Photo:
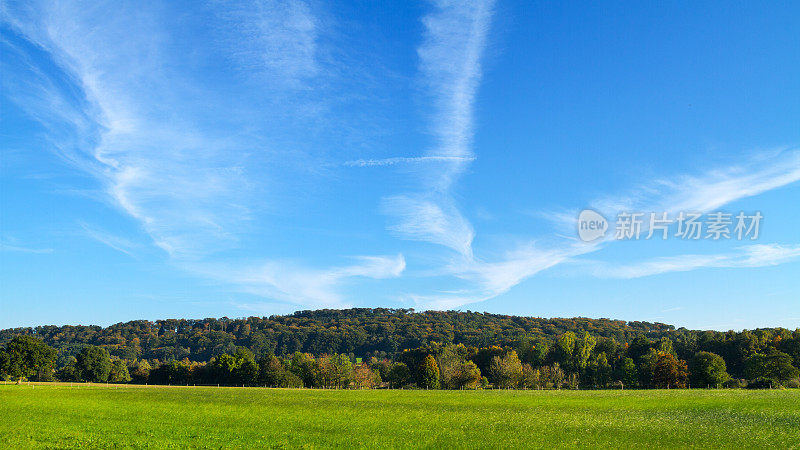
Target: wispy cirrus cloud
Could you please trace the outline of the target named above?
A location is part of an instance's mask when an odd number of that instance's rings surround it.
[[[653,211],[673,213],[681,211],[708,212],[744,198],[750,197],[800,181],[800,149],[793,147],[784,147],[776,150],[757,152],[738,164],[715,168],[698,174],[683,174],[670,178],[661,178],[635,188],[631,194],[619,196],[615,198],[607,197],[594,202],[593,206],[600,210],[615,213],[622,210]]]
[[[458,292],[440,293],[429,295],[409,295],[410,299],[422,307],[435,308],[451,308],[492,298],[504,293],[526,279],[557,265],[576,262],[580,274],[604,278],[628,279],[673,272],[683,272],[707,268],[736,268],[772,266],[794,262],[800,259],[800,247],[796,244],[760,244],[741,247],[731,252],[658,257],[626,265],[599,260],[581,261],[580,256],[598,252],[615,242],[612,229],[608,239],[587,243],[580,242],[575,238],[565,238],[547,247],[532,243],[510,251],[503,257],[494,261],[484,261],[478,258],[454,261],[445,271],[469,283],[469,287]],[[700,174],[685,174],[670,182],[660,179],[634,190],[632,194],[606,197],[592,203],[592,207],[602,212],[612,221],[618,211],[691,211],[708,212],[742,199],[786,186],[800,180],[800,152],[792,147],[779,150],[754,154],[750,160],[734,166],[716,168]],[[577,211],[557,215],[563,236],[575,235]]]
[[[382,210],[396,221],[388,228],[400,236],[410,239],[426,241],[453,249],[469,260],[472,256],[472,240],[475,235],[471,225],[461,213],[449,191],[455,178],[474,158],[471,146],[474,133],[474,100],[482,74],[481,59],[491,21],[493,1],[488,0],[466,2],[434,1],[434,11],[422,18],[425,29],[423,42],[418,49],[420,79],[432,104],[431,129],[435,144],[422,158],[394,158],[384,161],[392,163],[409,161],[439,163],[422,168],[423,176],[422,192],[401,194],[384,199]]]
[[[417,49],[422,82],[428,89],[434,105],[432,133],[437,141],[437,145],[430,154],[464,157],[472,155],[471,145],[474,134],[474,105],[475,97],[482,75],[481,61],[492,16],[493,0],[479,0],[466,2],[442,0],[434,2],[435,11],[421,19],[425,27],[423,44]]]
[[[48,254],[54,251],[52,248],[45,248],[26,245],[14,238],[6,236],[0,237],[0,251],[7,252],[15,252],[39,254]]]
[[[247,0],[215,0],[210,2],[214,15],[221,20],[215,26],[215,30],[220,36],[228,57],[247,73],[266,78],[282,87],[302,87],[303,82],[312,78],[319,72],[320,67],[317,55],[318,22],[307,2],[296,0],[279,0],[269,1]]]
[[[270,151],[274,141],[286,142],[279,129],[308,119],[306,114],[319,108],[309,97],[311,82],[321,72],[318,60],[318,22],[309,3],[301,0],[267,0],[259,1],[214,1],[198,6],[175,27],[170,3],[96,3],[91,5],[70,1],[3,5],[3,19],[13,30],[13,39],[3,39],[9,48],[26,47],[14,52],[25,69],[4,86],[4,91],[47,127],[54,143],[67,134],[70,145],[58,145],[62,156],[99,182],[106,202],[133,219],[176,265],[197,274],[300,304],[306,301],[318,304],[340,304],[336,290],[348,277],[382,278],[400,275],[405,265],[403,258],[359,257],[356,265],[311,270],[300,264],[276,263],[265,254],[263,262],[245,267],[237,263],[223,264],[214,256],[237,248],[253,222],[253,209],[262,208],[269,188],[282,180],[269,178],[271,166],[306,157],[283,144],[281,150]],[[88,236],[123,253],[132,254],[134,243],[85,224],[82,229]],[[188,42],[182,33],[191,34],[191,52],[182,51]],[[279,103],[282,108],[264,108]]]
[[[682,272],[706,268],[747,268],[772,266],[790,262],[800,259],[800,245],[757,244],[739,247],[735,252],[703,255],[691,254],[656,258],[639,262],[629,265],[598,264],[592,269],[592,273],[596,276],[604,278],[619,278],[626,279],[637,278],[675,272]]]
[[[348,279],[359,278],[386,279],[400,276],[405,269],[406,264],[403,255],[392,256],[365,256],[355,257],[355,264],[323,269],[313,269],[286,261],[270,261],[244,265],[238,263],[230,264],[187,265],[188,270],[233,286],[243,292],[275,299],[295,305],[314,307],[348,307],[347,301],[338,291]]]
[[[452,200],[448,196],[444,196],[432,194],[427,196],[421,195],[412,196],[402,195],[383,199],[382,208],[386,214],[395,217],[396,223],[390,226],[390,230],[396,233],[402,238],[429,242],[447,247],[459,253],[468,259],[472,259],[472,241],[474,237],[474,231],[472,226],[460,213]]]
[[[236,243],[235,229],[247,215],[245,200],[250,183],[238,169],[242,156],[229,150],[243,142],[233,142],[223,134],[209,131],[207,113],[193,111],[195,91],[192,80],[174,67],[175,57],[164,50],[169,39],[158,8],[140,8],[131,4],[120,4],[111,9],[98,4],[88,8],[74,1],[38,5],[37,14],[19,14],[12,23],[29,42],[46,52],[39,63],[59,67],[63,79],[73,82],[69,86],[44,78],[24,92],[39,101],[36,110],[66,120],[54,121],[45,116],[44,122],[57,132],[71,129],[75,136],[95,135],[93,140],[83,140],[73,147],[65,149],[69,160],[82,162],[79,166],[101,182],[110,203],[139,221],[156,244],[171,255],[179,257],[196,257]]]
[[[346,166],[362,167],[385,166],[391,166],[401,164],[413,164],[433,162],[456,163],[465,163],[475,161],[475,156],[420,156],[418,157],[396,157],[380,159],[361,159],[344,162]]]
[[[133,257],[135,256],[134,251],[141,246],[132,241],[104,230],[98,227],[90,225],[84,222],[78,222],[84,234],[88,237],[113,249]]]

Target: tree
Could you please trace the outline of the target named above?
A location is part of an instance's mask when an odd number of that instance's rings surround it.
[[[317,379],[315,361],[311,355],[297,351],[293,354],[290,365],[290,371],[303,381],[304,386],[313,388],[316,377]]]
[[[554,388],[560,389],[565,379],[565,374],[563,370],[557,362],[552,365],[549,371],[549,376],[550,382]]]
[[[539,369],[534,369],[531,365],[526,363],[527,364],[523,364],[523,374],[521,384],[523,388],[528,389],[538,389],[541,385],[541,373]]]
[[[131,377],[129,373],[128,367],[125,361],[121,359],[116,359],[112,361],[111,372],[110,370],[108,381],[115,383],[127,383],[131,381]]]
[[[688,370],[685,361],[679,360],[670,353],[659,353],[656,363],[653,370],[653,383],[656,387],[665,388],[685,388],[688,375]]]
[[[722,357],[714,353],[702,351],[695,354],[690,367],[690,377],[692,385],[699,387],[719,387],[731,377],[727,372],[726,363]]]
[[[490,364],[489,373],[493,382],[500,388],[510,388],[517,387],[520,383],[523,373],[522,364],[515,351],[511,351],[503,357],[495,356]]]
[[[188,361],[181,361],[173,360],[160,365],[156,368],[150,371],[148,382],[155,384],[184,385],[188,384],[192,378],[192,367]]]
[[[429,389],[438,389],[440,385],[440,378],[439,369],[435,359],[430,353],[423,361],[419,369],[417,382],[419,387]]]
[[[46,344],[40,339],[31,336],[17,335],[0,351],[0,374],[9,375],[17,379],[30,379],[36,381],[51,379],[54,369],[57,352]]]
[[[286,375],[286,370],[281,360],[272,354],[269,354],[259,360],[259,383],[267,386],[280,387]]]
[[[481,377],[481,372],[475,363],[471,361],[464,361],[457,366],[454,375],[451,380],[451,382],[455,389],[475,389],[480,385]]]
[[[336,388],[343,388],[349,385],[353,377],[353,365],[349,357],[344,354],[338,354],[331,358],[335,372],[334,380]],[[381,382],[380,377],[378,376],[377,384]],[[375,372],[376,376],[377,372]]]
[[[75,368],[78,375],[81,380],[92,382],[107,382],[111,371],[112,365],[108,352],[103,348],[95,346],[90,346],[82,349],[76,356]]]
[[[466,348],[462,345],[449,345],[444,347],[436,358],[441,378],[440,379],[441,386],[446,389],[458,389],[462,387],[459,378],[461,375],[462,366],[466,359]]]
[[[766,354],[755,354],[746,360],[746,369],[747,377],[751,380],[762,378],[772,380],[777,383],[780,383],[798,377],[798,369],[792,366],[792,359],[790,355],[776,350],[773,350]]]
[[[254,385],[257,381],[259,372],[259,368],[251,354],[249,357],[245,357],[241,359],[236,370],[235,375],[237,386],[238,384],[249,385]]]
[[[406,364],[401,362],[395,362],[390,368],[387,380],[392,388],[402,387],[407,384],[411,383],[411,374]]]
[[[582,373],[587,367],[593,350],[596,344],[596,339],[587,332],[585,332],[582,338],[577,342],[574,356],[573,367]]]
[[[210,363],[210,368],[212,375],[218,383],[230,385],[252,385],[257,381],[259,373],[259,366],[255,361],[251,352],[244,348],[238,347],[233,354],[222,354]]]
[[[360,389],[371,389],[379,385],[381,381],[380,376],[377,371],[372,370],[369,364],[365,363],[358,364],[354,371],[353,376],[356,387]]]
[[[640,359],[640,363],[638,368],[639,382],[640,386],[645,387],[652,386],[655,368],[659,357],[659,353],[655,349],[651,348]]]
[[[57,380],[62,381],[81,381],[80,375],[76,368],[76,357],[70,356],[67,361],[65,365],[56,371],[55,375]]]
[[[622,364],[620,371],[620,380],[623,384],[623,388],[626,386],[631,387],[635,387],[638,381],[638,374],[635,362],[632,358],[625,358]]]
[[[554,351],[555,362],[559,363],[561,367],[571,369],[573,365],[573,355],[575,351],[576,339],[576,335],[570,331],[559,336]]]
[[[601,388],[606,386],[610,380],[611,376],[612,368],[608,362],[607,355],[603,352],[594,357],[588,367],[588,371],[595,386],[601,387]]]
[[[150,363],[146,360],[140,360],[133,363],[129,369],[129,373],[132,379],[136,383],[144,383],[148,381],[150,373],[152,369]]]

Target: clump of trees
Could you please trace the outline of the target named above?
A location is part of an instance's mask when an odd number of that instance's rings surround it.
[[[31,336],[17,335],[0,350],[0,372],[4,377],[19,380],[46,381],[53,380],[57,352],[39,339]]]
[[[472,313],[415,313],[409,310],[378,310],[311,311],[261,319],[137,322],[108,327],[41,327],[11,335],[8,330],[0,331],[0,375],[7,379],[50,380],[128,383],[230,385],[343,389],[398,388],[446,389],[500,388],[504,389],[701,388],[740,387],[763,388],[800,385],[800,330],[770,329],[726,333],[693,331],[640,322],[628,324],[605,320],[575,319],[548,320]],[[430,320],[425,329],[441,331],[420,333],[420,320]],[[277,352],[278,348],[296,348],[291,352]],[[488,335],[478,325],[497,332]],[[58,343],[55,350],[49,344],[48,338]],[[195,357],[203,354],[212,355],[204,360]],[[298,350],[309,346],[320,351]],[[291,323],[291,331],[281,327]]]

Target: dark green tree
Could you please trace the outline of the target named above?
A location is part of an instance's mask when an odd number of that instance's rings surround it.
[[[89,346],[82,349],[76,356],[75,368],[79,378],[84,381],[95,382],[107,382],[112,368],[112,363],[108,352],[103,348],[95,346]]]
[[[625,358],[620,368],[619,379],[623,384],[623,388],[626,387],[635,387],[639,380],[638,372],[634,360],[631,358]]]
[[[755,380],[761,378],[772,380],[777,383],[780,383],[798,377],[798,369],[792,366],[792,357],[785,353],[774,350],[766,354],[755,354],[746,360],[746,369],[747,377],[751,380]]]
[[[16,335],[0,352],[0,373],[19,379],[23,378],[38,381],[44,381],[52,379],[57,353],[54,349],[45,344],[42,340],[35,337],[23,335]]]
[[[391,365],[387,379],[387,380],[392,388],[399,388],[404,386],[412,382],[412,379],[410,371],[405,363],[397,362]]]
[[[702,351],[696,353],[690,364],[690,378],[692,386],[697,387],[713,387],[717,388],[730,378],[724,359],[720,356],[710,352]]]

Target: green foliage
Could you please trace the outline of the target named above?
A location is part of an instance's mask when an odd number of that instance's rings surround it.
[[[232,385],[244,385],[248,386],[253,385],[258,381],[259,371],[259,367],[250,351],[244,348],[237,348],[233,354],[224,354],[211,361],[208,368],[219,384]]]
[[[28,379],[36,381],[46,381],[52,379],[56,358],[56,351],[47,345],[40,339],[31,336],[17,335],[0,350],[0,375],[6,375],[18,379]]]
[[[450,382],[453,389],[475,389],[480,386],[481,378],[481,373],[476,364],[472,361],[461,361],[456,368],[455,376],[451,378]]]
[[[555,362],[557,362],[563,367],[572,368],[574,364],[573,355],[575,351],[576,337],[575,333],[569,331],[558,337],[555,348],[554,356]]]
[[[694,357],[690,366],[691,384],[696,387],[720,387],[731,377],[728,375],[725,360],[720,356],[710,352],[698,352]]]
[[[605,387],[611,380],[611,376],[613,369],[609,363],[606,354],[603,352],[590,357],[590,361],[586,369],[587,379],[596,387]]]
[[[523,366],[523,373],[521,382],[521,386],[525,389],[537,389],[542,387],[542,380],[541,373],[539,369],[535,369],[529,364],[525,363]]]
[[[635,362],[632,358],[625,358],[621,367],[619,378],[622,382],[624,387],[636,387],[639,379],[637,370]]]
[[[93,346],[89,346],[80,351],[76,357],[75,368],[75,372],[79,380],[93,382],[108,382],[112,367],[112,363],[109,354],[104,348]]]
[[[176,361],[174,360],[160,365],[156,368],[150,371],[149,382],[153,384],[187,385],[192,381],[192,368],[189,361]]]
[[[412,381],[411,373],[408,367],[405,363],[401,362],[397,362],[392,365],[388,375],[387,380],[390,384],[390,387],[399,388],[411,383]]]
[[[132,382],[139,383],[294,386],[343,388],[353,386],[356,366],[363,361],[381,378],[383,386],[400,387],[416,382],[425,359],[431,354],[437,362],[441,388],[457,389],[474,384],[475,376],[471,363],[496,386],[516,384],[498,381],[490,368],[495,357],[502,359],[515,350],[521,363],[531,366],[529,370],[522,369],[522,386],[599,388],[609,386],[654,387],[656,364],[661,353],[692,362],[692,385],[697,386],[720,385],[710,372],[724,363],[726,372],[736,379],[768,378],[782,385],[795,378],[800,356],[800,330],[762,329],[737,332],[690,331],[661,324],[584,319],[546,319],[463,312],[416,312],[378,308],[366,309],[303,311],[290,315],[259,318],[147,321],[135,321],[108,327],[84,326],[43,327],[0,330],[0,343],[8,343],[18,335],[33,336],[58,349],[55,363],[27,378],[47,380],[55,367],[58,380],[103,379],[80,367],[76,357],[87,348],[96,347],[107,350],[113,360],[124,359]],[[695,355],[706,352],[718,355],[713,367],[695,362]],[[0,353],[0,365],[7,373],[13,365],[4,349]],[[109,371],[109,380],[125,380],[121,366]],[[539,384],[529,382],[538,369]],[[0,374],[4,378],[14,378],[10,373]]]
[[[383,353],[388,354],[433,343],[458,344],[479,348],[492,346],[509,347],[525,336],[535,341],[551,343],[555,337],[569,331],[582,335],[586,330],[595,336],[613,337],[620,342],[628,342],[637,335],[645,333],[661,335],[675,331],[674,327],[664,324],[587,318],[551,319],[453,311],[417,313],[407,309],[358,308],[342,310],[301,311],[284,316],[188,320],[132,321],[104,327],[94,326],[46,326],[0,330],[0,343],[7,342],[17,334],[35,335],[67,356],[75,356],[82,346],[92,345],[105,347],[112,355],[129,360],[167,361],[187,359],[198,362],[208,361],[223,354],[232,354],[237,346],[246,347],[259,357],[271,353],[280,356],[298,352],[318,355],[350,353],[367,358]],[[489,366],[490,356],[482,367],[480,360],[475,362],[483,372]],[[538,364],[544,361],[526,361],[531,364]]]
[[[131,381],[142,384],[147,382],[149,378],[152,367],[147,360],[140,360],[133,363],[129,369],[129,372],[132,380]]]
[[[417,383],[420,388],[431,389],[438,389],[440,386],[440,375],[438,366],[433,355],[428,355],[423,361],[419,368],[417,380]]]
[[[587,332],[585,332],[582,338],[576,343],[575,347],[574,360],[572,366],[576,368],[579,371],[584,371],[587,367],[596,343],[596,339]]]
[[[126,363],[124,360],[118,359],[112,360],[112,365],[108,381],[115,383],[126,383],[131,381],[131,377]]]
[[[767,354],[756,354],[747,359],[746,364],[748,378],[753,379],[763,378],[773,380],[777,383],[780,383],[798,377],[799,370],[792,366],[792,358],[788,354],[774,350]]]
[[[523,375],[523,369],[522,364],[515,351],[511,351],[503,357],[495,356],[492,360],[489,370],[490,380],[500,388],[513,388],[519,386]]]
[[[476,355],[476,351],[467,347],[462,344],[450,345],[443,347],[436,358],[441,376],[440,382],[443,388],[450,389],[458,389],[467,388],[474,389],[478,384],[481,377],[481,372],[475,363],[468,359]]]

